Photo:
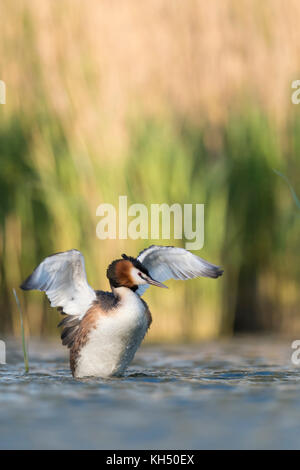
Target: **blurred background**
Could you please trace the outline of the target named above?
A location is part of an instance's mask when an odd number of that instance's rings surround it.
[[[300,228],[300,213],[284,180],[274,173],[274,168],[286,174],[300,197],[300,107],[291,103],[292,81],[300,78],[300,3],[296,0],[250,0],[197,1],[167,0],[101,0],[19,1],[1,0],[0,79],[6,82],[6,105],[0,105],[0,331],[1,335],[20,334],[19,316],[12,292],[43,258],[52,253],[77,248],[84,254],[89,283],[96,288],[107,289],[106,266],[121,254],[135,255],[153,240],[99,240],[96,236],[96,208],[103,202],[118,205],[118,195],[128,195],[128,203],[205,203],[205,247],[196,254],[224,267],[225,275],[217,281],[206,279],[184,282],[169,281],[170,290],[165,292],[151,288],[145,295],[155,318],[147,341],[191,341],[241,333],[300,333],[300,267],[298,255]],[[25,327],[30,336],[57,335],[58,312],[51,310],[47,300],[38,292],[24,293],[17,289],[25,314]],[[155,241],[155,243],[184,246],[185,240]]]

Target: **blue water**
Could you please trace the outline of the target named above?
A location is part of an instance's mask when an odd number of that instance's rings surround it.
[[[125,377],[106,380],[96,379],[74,380],[70,374],[66,351],[57,343],[30,342],[30,373],[24,375],[20,344],[7,345],[7,365],[0,365],[0,449],[229,449],[300,448],[300,367],[291,364],[291,343],[295,338],[279,339],[265,338],[240,338],[233,340],[198,344],[194,345],[150,346],[146,345],[141,348]]]

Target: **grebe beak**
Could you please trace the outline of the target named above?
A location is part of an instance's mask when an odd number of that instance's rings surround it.
[[[149,284],[159,287],[164,288],[168,288],[167,286],[160,282],[153,279],[151,276],[143,275],[143,279]]]

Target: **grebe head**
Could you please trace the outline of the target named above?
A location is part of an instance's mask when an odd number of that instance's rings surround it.
[[[107,273],[107,277],[109,280],[112,287],[127,287],[134,291],[138,288],[139,285],[145,284],[149,284],[154,285],[160,287],[166,288],[166,286],[160,282],[153,279],[146,268],[135,258],[122,254],[122,259],[115,260],[108,266]]]

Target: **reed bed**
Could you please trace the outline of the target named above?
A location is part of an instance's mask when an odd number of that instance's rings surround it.
[[[171,290],[162,293],[150,288],[145,297],[152,307],[154,318],[149,341],[190,341],[238,332],[273,330],[282,332],[293,331],[300,326],[298,313],[300,272],[297,257],[299,233],[299,212],[284,181],[274,172],[273,168],[287,175],[300,198],[300,109],[291,103],[291,81],[299,78],[300,6],[298,2],[273,0],[264,2],[225,0],[221,2],[151,0],[140,3],[131,0],[115,1],[44,0],[4,1],[0,4],[0,16],[6,20],[2,23],[0,47],[0,79],[5,80],[7,92],[6,104],[0,106],[0,276],[1,280],[0,331],[19,333],[19,322],[12,291],[44,257],[53,252],[76,248],[84,252],[90,285],[108,288],[105,272],[109,262],[124,252],[133,255],[155,240],[99,240],[96,236],[96,209],[103,201],[118,205],[118,195],[128,195],[128,203],[205,203],[205,244],[199,255],[225,267],[225,276],[217,282],[205,279],[182,283],[170,282]],[[26,309],[31,334],[54,334],[58,318],[41,294],[33,292],[21,297]]]

